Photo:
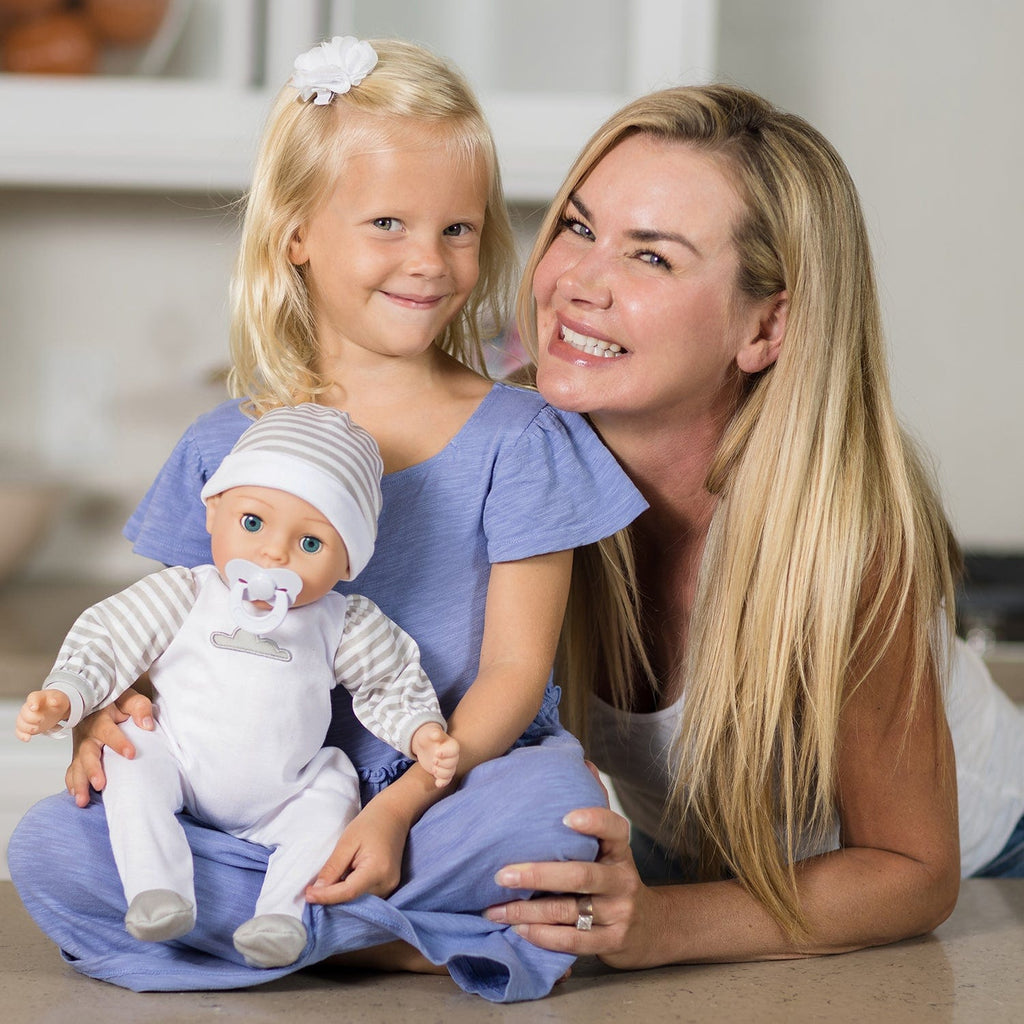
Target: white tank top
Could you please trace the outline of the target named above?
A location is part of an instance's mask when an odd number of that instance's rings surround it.
[[[958,639],[955,645],[950,683],[946,695],[946,709],[955,748],[960,812],[961,866],[964,877],[973,874],[999,853],[1024,812],[1024,714],[993,681],[981,658]],[[618,711],[594,696],[588,707],[588,756],[611,780],[624,813],[636,827],[665,846],[670,846],[670,830],[663,829],[660,818],[673,784],[677,762],[672,751],[683,709],[683,697],[667,708],[645,714]]]

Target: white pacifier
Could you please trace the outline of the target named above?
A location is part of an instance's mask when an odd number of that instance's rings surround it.
[[[255,634],[271,632],[281,624],[302,588],[302,579],[296,572],[282,568],[265,568],[244,559],[232,559],[224,566],[230,589],[230,611],[237,625]],[[247,605],[258,601],[269,603],[272,607],[266,611],[251,610]]]

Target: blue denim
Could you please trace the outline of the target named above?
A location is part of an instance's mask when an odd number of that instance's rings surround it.
[[[1024,878],[1024,817],[1022,817],[1011,834],[1002,851],[986,865],[975,873],[972,877],[987,878]]]
[[[124,931],[125,900],[110,849],[102,802],[80,810],[66,793],[49,798],[32,807],[11,838],[8,856],[12,878],[29,913],[78,972],[137,991],[207,990],[246,987],[267,982],[340,953],[402,938],[436,964],[444,964],[461,988],[499,1003],[545,996],[573,962],[573,956],[545,951],[520,938],[510,927],[486,921],[480,914],[487,906],[533,894],[499,887],[493,879],[499,867],[522,860],[595,859],[598,844],[561,824],[568,810],[603,803],[602,790],[585,766],[579,744],[559,726],[554,712],[546,727],[537,723],[514,750],[469,772],[458,790],[429,809],[409,833],[401,887],[387,900],[367,895],[346,904],[309,907],[304,921],[310,938],[300,960],[286,968],[262,969],[247,966],[230,941],[234,929],[252,915],[270,851],[182,817],[195,860],[197,927],[179,941],[144,944]]]

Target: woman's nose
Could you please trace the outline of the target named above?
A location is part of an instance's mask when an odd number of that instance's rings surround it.
[[[561,295],[570,302],[585,304],[604,309],[611,305],[612,295],[604,262],[597,253],[588,252],[564,269],[556,281],[556,287]]]

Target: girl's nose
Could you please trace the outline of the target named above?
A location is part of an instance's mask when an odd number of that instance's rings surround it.
[[[406,263],[407,270],[411,274],[419,276],[436,277],[443,275],[446,269],[446,264],[439,239],[413,239],[411,243]]]

